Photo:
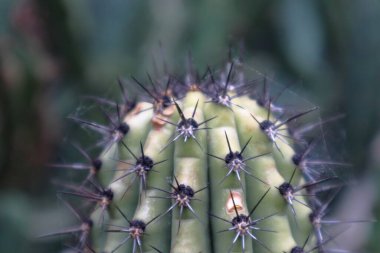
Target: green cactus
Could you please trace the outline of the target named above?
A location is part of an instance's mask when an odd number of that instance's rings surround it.
[[[313,148],[309,139],[293,135],[295,123],[318,108],[299,108],[290,112],[276,105],[276,99],[268,97],[265,77],[263,95],[245,79],[241,61],[236,60],[227,62],[226,71],[208,71],[204,78],[199,78],[190,70],[182,82],[169,75],[154,79],[149,78],[152,88],[134,78],[134,82],[149,98],[142,102],[132,103],[124,97],[123,103],[118,105],[95,99],[111,122],[106,126],[74,117],[75,121],[102,134],[103,150],[97,159],[91,160],[85,150],[77,147],[93,163],[80,167],[90,169],[90,173],[79,186],[66,185],[60,196],[65,200],[69,195],[97,205],[80,211],[66,200],[62,201],[83,222],[80,227],[69,232],[76,232],[75,252],[170,252],[174,253],[243,252],[280,252],[294,253],[309,252],[313,249],[323,252],[325,244],[334,238],[322,233],[321,216],[327,206],[318,192],[334,189],[339,184],[336,177],[324,174],[323,161],[318,168],[307,165],[306,161]],[[53,166],[75,168],[74,165],[56,164]],[[110,109],[117,113],[115,117],[110,114]]]

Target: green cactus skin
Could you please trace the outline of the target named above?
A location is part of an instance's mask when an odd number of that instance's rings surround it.
[[[101,172],[96,174],[96,180],[102,187],[112,189],[113,199],[104,212],[98,209],[88,215],[94,222],[90,241],[80,245],[79,252],[147,252],[196,253],[281,252],[293,253],[296,246],[304,245],[313,230],[309,217],[313,210],[313,199],[306,194],[308,181],[302,177],[302,171],[294,162],[296,142],[290,138],[278,138],[269,136],[261,124],[266,120],[270,123],[292,121],[316,109],[301,108],[303,113],[280,120],[279,115],[260,105],[239,82],[243,82],[240,73],[241,65],[234,71],[233,64],[227,63],[227,72],[221,71],[220,80],[215,81],[212,72],[206,81],[190,82],[189,88],[168,86],[163,93],[157,87],[149,92],[143,84],[137,83],[154,99],[153,103],[139,102],[123,116],[123,122],[130,127],[125,136],[111,143],[99,156],[103,164]],[[135,170],[140,157],[150,158],[154,166],[140,172],[144,174],[146,181]],[[289,196],[282,195],[281,188],[288,183],[294,187],[302,185]],[[282,133],[289,135],[288,126],[285,122],[281,128]],[[315,246],[316,240],[311,238],[307,245]],[[176,88],[181,90],[182,96],[174,95]],[[303,196],[293,196],[297,190],[303,192]],[[245,93],[239,93],[241,86]],[[320,247],[325,242],[319,240]]]

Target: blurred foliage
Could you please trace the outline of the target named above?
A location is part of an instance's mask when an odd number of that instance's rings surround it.
[[[1,0],[0,5],[0,188],[2,193],[0,203],[0,252],[53,252],[57,246],[53,243],[40,244],[31,239],[44,230],[53,228],[61,214],[57,209],[54,191],[50,178],[57,173],[43,165],[56,158],[67,159],[73,152],[65,140],[76,140],[85,138],[64,118],[77,109],[84,94],[104,95],[117,98],[117,76],[129,77],[131,73],[138,76],[154,71],[153,62],[162,70],[164,61],[171,70],[179,71],[183,70],[185,56],[190,50],[197,65],[202,69],[206,66],[218,64],[226,58],[229,44],[240,51],[246,63],[308,97],[314,103],[321,106],[322,115],[332,116],[342,112],[347,114],[338,131],[328,139],[337,150],[343,146],[347,149],[344,157],[353,162],[358,176],[373,176],[375,166],[369,163],[369,146],[379,128],[380,114],[380,32],[380,3],[376,0],[333,1],[325,0],[284,0],[222,1],[210,0],[198,1],[152,0],[148,1],[126,0]],[[380,248],[375,236],[380,233],[380,225],[376,224],[363,252],[380,252]],[[345,143],[340,143],[341,137],[345,137]],[[41,216],[42,209],[46,216]]]

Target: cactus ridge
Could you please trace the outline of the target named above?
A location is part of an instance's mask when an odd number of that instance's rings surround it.
[[[69,248],[74,252],[170,252],[174,253],[241,252],[270,252],[283,253],[328,252],[324,246],[336,238],[324,232],[325,215],[330,204],[344,183],[335,174],[333,168],[346,164],[316,158],[312,155],[320,141],[309,133],[329,121],[310,121],[309,116],[317,111],[319,107],[299,108],[294,112],[276,103],[285,90],[281,90],[276,96],[270,96],[266,77],[248,81],[241,60],[229,60],[223,69],[214,71],[209,68],[201,79],[191,66],[182,81],[168,74],[155,78],[148,75],[148,86],[133,76],[131,85],[137,85],[143,93],[142,100],[128,98],[130,94],[124,80],[118,80],[122,99],[121,103],[103,98],[87,97],[97,103],[100,113],[109,121],[108,125],[74,116],[69,117],[72,121],[101,135],[94,146],[101,146],[103,150],[94,157],[76,143],[72,145],[86,159],[86,163],[54,164],[49,166],[89,171],[86,178],[77,185],[64,185],[59,195],[64,204],[81,223],[79,226],[48,235],[75,233],[76,243]],[[86,206],[79,211],[70,203],[74,198],[83,200]],[[331,195],[326,201],[325,194]],[[341,224],[337,221],[329,223]]]

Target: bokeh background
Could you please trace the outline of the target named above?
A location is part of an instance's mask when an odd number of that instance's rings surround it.
[[[222,1],[212,0],[197,1],[149,0],[0,0],[0,252],[58,252],[63,246],[61,240],[40,241],[34,239],[38,234],[61,227],[66,223],[61,220],[68,214],[56,198],[52,178],[57,178],[57,172],[43,165],[58,158],[70,159],[74,152],[68,146],[67,139],[82,139],[81,133],[65,119],[71,113],[84,108],[83,95],[99,95],[117,98],[116,77],[130,75],[143,76],[152,69],[154,58],[159,65],[165,62],[170,70],[183,71],[186,53],[191,50],[195,64],[201,69],[208,65],[219,64],[226,59],[229,46],[236,47],[249,66],[288,86],[320,108],[323,117],[346,114],[327,139],[336,155],[352,163],[356,184],[339,197],[336,213],[353,217],[380,219],[380,4],[377,0],[281,0]],[[357,252],[380,252],[380,223],[368,223],[342,235],[343,244]]]

